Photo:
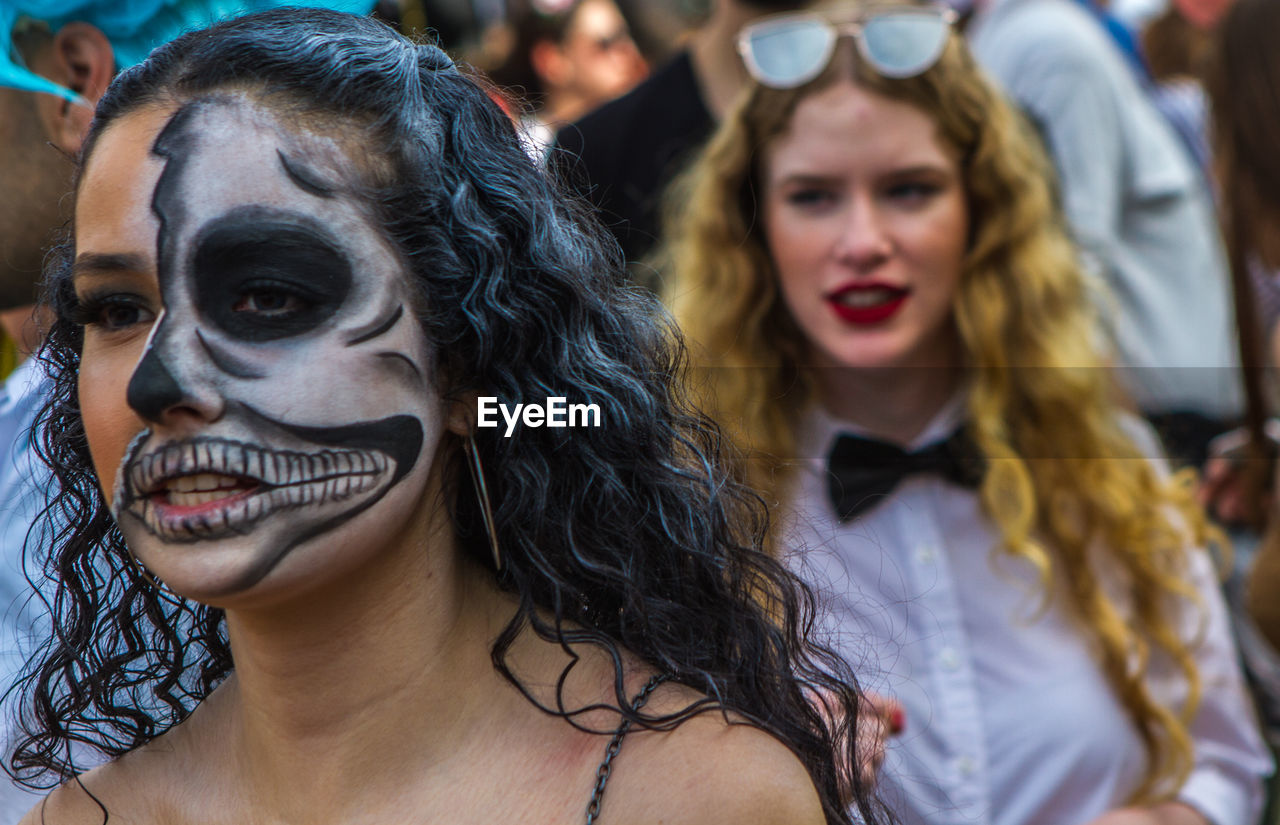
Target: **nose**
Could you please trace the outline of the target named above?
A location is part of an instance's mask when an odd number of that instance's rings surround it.
[[[873,269],[889,258],[894,250],[890,232],[884,216],[874,202],[868,198],[852,199],[834,250],[837,259],[861,271]]]
[[[126,399],[130,407],[146,421],[159,424],[174,423],[182,419],[211,422],[220,418],[225,408],[225,403],[208,370],[196,340],[179,342],[175,331],[162,317],[127,386]]]

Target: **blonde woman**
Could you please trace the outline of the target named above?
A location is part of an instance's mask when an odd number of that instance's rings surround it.
[[[1255,821],[1270,764],[1248,707],[1210,561],[1199,547],[1207,534],[1187,479],[1165,475],[1148,432],[1118,407],[1099,353],[1085,284],[1054,209],[1046,164],[1024,124],[978,72],[943,10],[916,6],[781,16],[746,28],[739,43],[756,83],[712,141],[678,192],[667,253],[670,299],[678,319],[701,352],[712,409],[743,453],[741,471],[779,512],[773,541],[828,596],[834,635],[868,687],[902,704],[907,722],[879,772],[881,793],[903,822],[1074,825],[1241,825]]]

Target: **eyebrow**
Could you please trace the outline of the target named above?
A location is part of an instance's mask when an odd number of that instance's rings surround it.
[[[72,266],[72,278],[94,275],[100,275],[118,272],[146,272],[149,268],[149,261],[144,256],[132,253],[83,253],[78,255]]]
[[[778,183],[787,184],[819,184],[828,183],[838,179],[839,176],[819,173],[793,172],[782,176],[778,179]]]
[[[944,165],[931,163],[923,163],[917,165],[895,169],[885,174],[885,177],[906,177],[920,175],[938,175],[953,176],[953,171]]]
[[[946,175],[950,177],[951,173],[945,166],[928,163],[923,163],[911,166],[891,169],[878,176],[884,178],[903,178],[921,175]],[[821,184],[843,180],[842,175],[817,172],[796,171],[785,175],[779,179],[779,183]]]

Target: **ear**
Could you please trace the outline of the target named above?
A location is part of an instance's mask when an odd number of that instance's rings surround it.
[[[110,42],[98,28],[83,22],[71,22],[58,31],[41,67],[41,74],[79,94],[90,105],[86,106],[48,96],[42,96],[42,114],[48,136],[55,145],[73,155],[78,152],[93,117],[93,109],[115,75],[115,55]]]
[[[478,401],[478,392],[472,391],[448,403],[448,412],[447,429],[454,434],[465,437],[471,435],[475,430],[476,408]]]
[[[544,87],[548,89],[557,89],[569,83],[571,68],[569,62],[564,56],[560,46],[549,40],[540,40],[533,45],[529,54],[530,65],[541,80]]]

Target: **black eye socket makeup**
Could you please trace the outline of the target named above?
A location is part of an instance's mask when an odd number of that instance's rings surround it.
[[[325,230],[269,210],[247,208],[217,220],[201,232],[196,244],[191,273],[194,292],[205,317],[229,336],[251,342],[271,341],[304,334],[317,329],[337,313],[351,289],[353,277],[351,264]]]

